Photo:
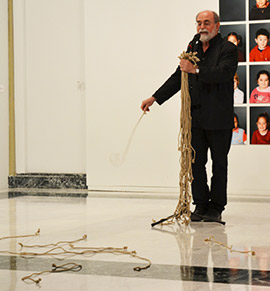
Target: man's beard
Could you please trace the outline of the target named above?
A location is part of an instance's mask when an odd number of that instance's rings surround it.
[[[200,41],[203,42],[207,42],[211,40],[215,35],[216,37],[216,28],[211,32],[207,31],[206,29],[202,29],[199,31],[200,35]],[[201,32],[205,32],[208,34],[201,34]]]

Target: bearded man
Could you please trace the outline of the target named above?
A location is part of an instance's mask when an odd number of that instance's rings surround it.
[[[143,101],[141,107],[142,111],[149,111],[149,108],[155,101],[160,105],[177,93],[181,88],[181,71],[188,73],[189,85],[189,91],[191,98],[192,136],[192,145],[196,152],[195,162],[192,166],[193,177],[192,188],[193,204],[195,204],[195,210],[191,215],[191,221],[217,221],[221,220],[221,215],[227,203],[227,171],[228,163],[227,158],[231,144],[232,130],[234,126],[233,99],[233,79],[237,68],[238,56],[237,47],[233,44],[222,38],[219,32],[220,23],[219,16],[213,11],[206,11],[198,12],[196,17],[197,33],[189,44],[186,52],[197,52],[197,56],[200,60],[196,67],[189,60],[181,59],[179,65],[176,70],[166,82],[149,98]],[[206,165],[208,158],[208,150],[210,149],[212,164],[212,175],[210,188],[207,182]]]

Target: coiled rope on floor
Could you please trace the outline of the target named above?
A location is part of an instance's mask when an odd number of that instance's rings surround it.
[[[152,226],[159,224],[169,224],[174,222],[174,218],[180,221],[187,226],[190,222],[190,218],[191,210],[190,212],[191,196],[191,183],[193,179],[192,170],[192,164],[195,159],[195,151],[191,144],[191,100],[189,92],[188,73],[181,71],[181,100],[180,123],[180,129],[178,137],[178,149],[180,152],[180,157],[179,161],[180,165],[179,182],[180,193],[179,194],[179,200],[173,215],[171,215],[158,221],[153,221]],[[197,52],[190,52],[188,53],[184,52],[178,57],[181,59],[185,59],[191,62],[196,66],[199,60],[196,56]]]
[[[133,270],[135,271],[139,271],[147,269],[151,266],[151,262],[149,259],[139,256],[135,250],[131,251],[129,251],[127,246],[125,246],[122,248],[105,247],[103,248],[83,247],[76,247],[71,244],[70,243],[70,247],[75,250],[82,250],[81,254],[87,254],[106,253],[121,254],[130,255],[130,256],[147,262],[148,263],[147,265],[142,267],[140,266],[134,267]]]
[[[134,271],[139,271],[147,269],[151,266],[151,262],[149,259],[139,256],[135,250],[129,251],[127,246],[121,247],[123,248],[109,247],[75,247],[71,244],[68,246],[72,249],[67,249],[62,246],[58,246],[50,249],[43,252],[27,252],[23,251],[19,252],[5,251],[0,251],[0,253],[7,253],[11,255],[17,255],[25,258],[41,256],[51,256],[56,257],[56,256],[60,259],[64,259],[66,255],[94,255],[100,253],[121,254],[125,255],[129,255],[135,258],[146,261],[148,264],[145,266],[138,266],[134,268]],[[32,246],[28,246],[28,248],[30,247]]]
[[[74,243],[77,243],[87,239],[87,235],[85,234],[80,238],[75,240],[69,241],[60,241],[56,243],[45,244],[25,245],[22,242],[18,243],[21,248],[45,248],[43,249],[50,248],[43,252],[34,252],[24,251],[16,252],[10,251],[4,250],[6,251],[1,250],[0,253],[6,253],[12,255],[20,256],[24,258],[36,257],[41,256],[50,256],[54,257],[58,256],[58,259],[64,259],[67,255],[71,256],[80,255],[94,255],[103,253],[119,255],[128,255],[134,258],[147,262],[146,266],[137,266],[132,269],[135,271],[141,271],[150,268],[151,262],[149,259],[139,256],[135,250],[131,251],[125,246],[120,248],[116,247],[84,247],[74,246]],[[39,276],[46,273],[50,273],[70,271],[74,271],[79,272],[82,268],[82,266],[75,263],[68,263],[60,266],[52,265],[53,269],[51,270],[45,270],[41,272],[37,273],[33,273],[28,276],[23,277],[22,280],[27,283],[34,283],[38,284],[41,280],[41,278],[35,279],[35,277]],[[0,240],[5,239],[13,239],[31,237],[36,236],[40,234],[40,228],[35,234],[29,235],[20,235],[16,236],[4,237],[0,238]]]
[[[31,274],[20,279],[26,283],[33,283],[39,284],[42,279],[41,278],[35,279],[35,277],[48,273],[57,273],[71,271],[75,272],[79,272],[82,268],[82,266],[78,264],[74,263],[69,263],[61,265],[58,266],[54,264],[52,264],[52,270],[47,270],[40,272]]]

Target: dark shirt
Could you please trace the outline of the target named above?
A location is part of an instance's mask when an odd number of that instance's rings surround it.
[[[270,19],[270,5],[269,5],[265,8],[257,8],[256,6],[252,8],[252,9],[250,13],[250,20],[257,20],[266,19]]]
[[[195,35],[194,39],[189,43],[187,51],[197,52],[197,55],[200,60],[198,64],[200,71],[198,75],[193,74],[189,74],[189,90],[191,98],[191,104],[192,126],[211,130],[222,129],[229,129],[234,127],[233,102],[233,78],[237,68],[238,51],[236,46],[224,39],[219,34],[209,41],[209,48],[203,53],[202,44],[199,40],[199,35]],[[179,65],[175,72],[153,95],[156,99],[157,103],[160,105],[170,98],[181,89],[181,71]]]

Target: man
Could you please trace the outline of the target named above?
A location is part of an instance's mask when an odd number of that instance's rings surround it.
[[[205,221],[221,220],[221,214],[227,203],[227,156],[230,148],[234,118],[233,111],[233,78],[237,68],[238,51],[235,45],[223,39],[219,33],[220,24],[218,15],[212,11],[202,11],[196,15],[197,29],[197,33],[188,46],[187,52],[197,52],[197,56],[200,60],[198,66],[194,66],[190,61],[182,59],[174,74],[149,98],[143,101],[141,107],[142,111],[149,111],[149,108],[155,101],[160,105],[171,97],[181,89],[181,71],[188,73],[189,83],[189,90],[191,98],[192,132],[192,145],[196,152],[196,157],[195,162],[192,166],[193,176],[192,189],[193,203],[196,205],[195,210],[191,215],[191,221],[201,221],[203,216]],[[208,148],[210,151],[213,164],[212,171],[211,185],[209,190],[207,182],[206,168]]]

